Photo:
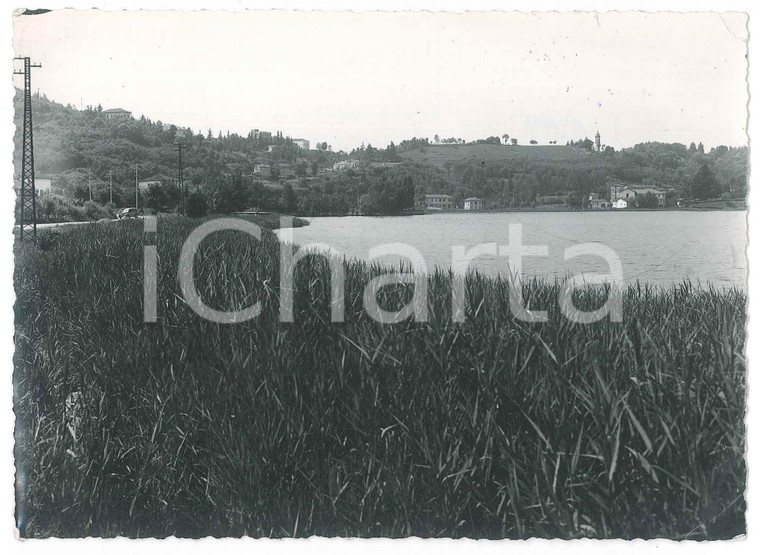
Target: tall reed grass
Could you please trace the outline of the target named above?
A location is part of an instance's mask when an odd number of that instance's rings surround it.
[[[269,231],[260,242],[237,232],[216,233],[203,242],[196,259],[196,282],[207,304],[216,308],[240,308],[261,299],[264,311],[255,321],[225,326],[201,320],[182,300],[176,277],[180,246],[195,224],[181,217],[163,217],[158,223],[159,283],[158,323],[143,324],[142,250],[145,239],[139,222],[123,222],[68,229],[40,246],[17,245],[15,388],[18,524],[23,536],[334,536],[522,538],[529,537],[614,537],[727,538],[744,532],[745,292],[682,284],[666,290],[638,284],[625,290],[623,323],[572,324],[557,307],[558,283],[536,280],[524,284],[524,298],[550,315],[547,324],[527,324],[511,317],[508,282],[472,273],[465,282],[469,306],[464,324],[451,322],[451,276],[442,270],[429,274],[429,321],[380,325],[364,314],[363,287],[381,269],[356,261],[345,262],[346,322],[330,324],[330,268],[322,256],[307,257],[297,267],[294,323],[278,321],[279,246]],[[402,287],[385,290],[381,305],[390,309],[403,303],[410,293]],[[578,296],[578,304],[595,309],[603,293],[589,289]]]

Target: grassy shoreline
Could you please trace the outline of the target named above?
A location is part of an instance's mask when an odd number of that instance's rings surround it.
[[[624,292],[624,322],[576,325],[563,318],[556,303],[558,284],[533,280],[524,286],[524,297],[550,314],[547,324],[527,324],[511,318],[506,281],[471,274],[466,283],[469,305],[464,324],[450,322],[450,275],[438,271],[428,276],[429,321],[381,325],[368,318],[361,303],[364,286],[379,270],[359,261],[345,262],[346,322],[329,323],[329,266],[322,257],[308,257],[297,266],[294,323],[278,322],[279,243],[267,230],[260,241],[227,231],[205,240],[196,259],[196,284],[208,305],[235,309],[262,300],[262,314],[253,321],[225,326],[201,320],[181,299],[176,277],[180,246],[197,222],[178,217],[160,217],[155,239],[146,239],[139,221],[99,226],[71,226],[42,248],[17,244],[15,389],[18,522],[23,536],[290,536],[557,537],[615,537],[728,538],[744,532],[745,292],[680,285],[666,290],[633,285]],[[157,244],[159,256],[158,323],[142,323],[142,245]],[[390,310],[409,298],[409,290],[390,287],[381,294],[381,306]],[[592,309],[602,300],[592,290],[581,295],[578,303]]]

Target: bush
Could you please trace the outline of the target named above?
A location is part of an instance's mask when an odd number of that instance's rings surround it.
[[[84,211],[86,215],[86,219],[92,220],[96,220],[108,216],[103,206],[96,203],[92,201],[87,201],[84,206]]]

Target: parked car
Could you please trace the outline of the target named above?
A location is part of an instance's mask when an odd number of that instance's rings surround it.
[[[133,208],[123,208],[117,215],[118,219],[130,218],[134,218],[138,217],[139,213],[137,208],[131,207]]]

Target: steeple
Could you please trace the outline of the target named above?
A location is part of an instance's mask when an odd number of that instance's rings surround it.
[[[595,140],[594,147],[596,152],[601,152],[601,142],[599,130],[597,128],[597,131],[595,135]]]

